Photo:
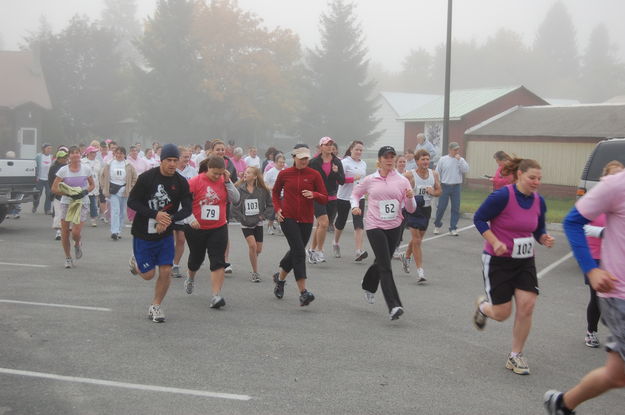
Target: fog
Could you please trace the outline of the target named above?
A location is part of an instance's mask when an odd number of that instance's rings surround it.
[[[372,60],[381,63],[387,70],[396,71],[400,69],[401,63],[411,49],[425,48],[431,51],[445,39],[447,1],[443,0],[361,0],[355,2]],[[534,41],[536,30],[553,2],[548,0],[455,0],[454,5],[453,35],[455,39],[482,42],[501,28],[507,28],[522,35],[525,42],[529,45]],[[0,0],[0,36],[4,42],[4,49],[17,49],[26,33],[36,29],[41,16],[45,16],[55,30],[60,30],[74,14],[80,13],[97,20],[103,8],[104,0]],[[319,40],[319,17],[327,4],[327,0],[239,0],[239,7],[256,13],[270,27],[280,26],[294,30],[300,37],[304,46],[313,47]],[[566,0],[564,3],[570,13],[577,32],[578,45],[583,51],[593,26],[603,22],[607,27],[612,41],[617,47],[617,55],[625,59],[625,26],[622,21],[625,11],[625,2],[618,0]],[[142,19],[154,12],[156,0],[137,0],[138,18]]]

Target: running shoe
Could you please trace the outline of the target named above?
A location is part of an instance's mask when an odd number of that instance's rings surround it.
[[[267,227],[267,231],[268,235],[274,235],[275,232],[273,226],[269,225]]]
[[[218,309],[226,305],[224,298],[218,295],[216,295],[211,298],[210,304],[209,302],[209,307],[212,308]]]
[[[544,398],[544,406],[547,414],[552,415],[574,415],[575,411],[570,410],[564,407],[563,402],[563,393],[559,391],[555,390],[550,390],[545,393]]]
[[[476,301],[476,309],[474,313],[473,320],[475,327],[479,330],[483,330],[486,324],[488,318],[480,309],[480,304],[487,302],[486,296],[479,296]]]
[[[192,279],[189,277],[188,276],[185,280],[184,285],[185,290],[188,295],[189,293],[189,295],[193,293],[194,285],[194,279]]]
[[[118,234],[112,233],[111,235],[111,239],[116,241],[116,240],[120,239],[118,237]]]
[[[258,283],[262,281],[258,272],[253,272],[253,270],[250,274],[250,281],[253,282]]]
[[[597,336],[597,332],[587,332],[586,336],[585,337],[585,342],[586,346],[593,348],[597,348],[601,345]]]
[[[226,263],[226,265],[224,269],[224,272],[227,274],[231,274],[233,273],[233,269],[231,264],[230,263]]]
[[[278,299],[282,299],[284,295],[284,288],[286,281],[283,281],[279,279],[279,274],[278,272],[273,275],[273,280],[275,284],[274,290],[274,294]]]
[[[276,230],[276,234],[280,236],[283,236],[283,233],[280,226],[279,225],[275,228]]]
[[[138,273],[138,271],[135,257],[132,255],[129,260],[129,270],[132,275],[137,275]]]
[[[91,227],[97,227],[97,223],[96,219],[92,218],[91,221]]]
[[[424,271],[423,268],[417,268],[417,282],[418,284],[422,284],[426,282],[427,280],[424,275]]]
[[[375,294],[370,292],[366,290],[362,290],[364,291],[364,297],[368,304],[374,304],[375,302]]]
[[[60,241],[61,239],[61,232],[58,228],[55,233],[55,240]]]
[[[148,318],[152,320],[153,322],[157,323],[161,323],[165,321],[165,316],[163,312],[158,304],[152,304],[154,305],[150,305],[148,312]]]
[[[521,375],[529,375],[530,373],[529,367],[525,358],[525,357],[520,353],[513,357],[512,354],[509,354],[506,364],[506,368],[513,371],[515,373]]]
[[[316,263],[321,263],[326,262],[325,256],[323,252],[324,251],[313,251]]]
[[[449,234],[452,236],[459,236],[459,234],[457,230],[458,229],[454,229],[450,230]]]
[[[77,260],[82,258],[83,254],[81,247],[81,243],[80,242],[74,246],[74,249],[75,257]]]
[[[367,251],[357,251],[356,254],[355,258],[355,262],[360,262],[367,258],[368,256],[368,255]]]
[[[33,207],[32,210],[32,214],[35,214],[37,212],[37,208]]]
[[[172,278],[181,278],[184,276],[180,273],[180,269],[179,265],[175,265],[173,266],[172,267],[171,274]]]
[[[315,297],[312,292],[308,291],[309,290],[304,290],[300,295],[299,299],[300,301],[300,306],[308,306],[313,300],[314,302]]]
[[[310,249],[307,249],[306,252],[307,256],[307,260],[309,264],[317,264],[316,259],[314,251]]]
[[[73,267],[73,262],[72,258],[66,258],[65,260],[64,267],[67,269],[69,269]]]
[[[435,235],[439,235],[441,232],[441,228],[439,227],[434,227],[433,234]]]
[[[400,316],[404,313],[404,311],[402,307],[393,307],[389,315],[390,320],[398,320]]]
[[[119,233],[115,234],[117,235],[117,239],[122,239],[122,235]]]
[[[399,249],[396,249],[393,254],[393,259],[400,259],[401,255],[401,251],[400,253]]]
[[[411,258],[407,258],[405,252],[401,252],[403,253],[400,253],[400,260],[402,264],[403,271],[408,274],[410,273],[410,266]]]
[[[333,244],[333,254],[335,258],[340,258],[341,256],[340,247],[341,246],[337,244]]]

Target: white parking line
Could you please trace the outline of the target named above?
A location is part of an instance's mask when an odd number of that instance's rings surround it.
[[[48,265],[42,265],[30,264],[16,263],[0,262],[0,265],[17,266],[27,267],[44,268],[48,267]]]
[[[450,235],[447,231],[446,233],[438,235],[423,239],[422,242],[425,242],[448,236]],[[459,232],[462,232],[470,229],[475,228],[475,225],[471,225],[456,230]],[[398,249],[402,249],[406,248],[409,244],[406,244],[399,246]]]
[[[162,392],[197,396],[204,397],[246,401],[251,400],[252,396],[224,393],[168,387],[121,382],[104,380],[60,375],[40,372],[27,371],[4,368],[0,368],[0,373],[23,376],[56,380],[61,381],[82,383],[122,388],[148,391],[155,392]]]
[[[569,252],[569,253],[557,261],[551,264],[542,270],[537,274],[537,278],[540,279],[549,272],[551,271],[564,262],[569,259],[573,256],[573,252]]]
[[[113,310],[109,308],[82,306],[60,304],[43,303],[35,302],[20,301],[14,300],[0,299],[0,303],[7,303],[29,305],[65,308],[86,310],[93,311],[102,311],[109,312]]]

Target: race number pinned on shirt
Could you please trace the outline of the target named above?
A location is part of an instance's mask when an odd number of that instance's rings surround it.
[[[416,195],[418,195],[425,196],[427,193],[427,187],[423,186],[418,186],[416,189]]]
[[[157,232],[156,227],[158,223],[156,220],[157,219],[149,218],[148,221],[148,226],[147,233],[150,234],[156,234]]]
[[[524,238],[513,238],[513,249],[511,257],[514,258],[528,258],[534,256],[534,237],[528,237]]]
[[[259,204],[258,199],[246,199],[244,202],[245,211],[245,215],[248,216],[252,216],[260,214],[259,209]]]
[[[201,208],[201,220],[215,221],[219,220],[220,216],[220,206],[218,205],[202,205]]]
[[[393,220],[397,217],[399,209],[399,201],[395,199],[390,200],[383,200],[379,201],[379,205],[380,219],[383,220]]]
[[[116,178],[122,178],[125,174],[125,170],[123,169],[115,169],[113,172],[113,177]]]

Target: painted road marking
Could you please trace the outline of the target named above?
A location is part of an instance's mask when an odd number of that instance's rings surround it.
[[[0,299],[0,303],[7,303],[29,305],[65,308],[86,310],[93,311],[102,311],[109,312],[113,310],[109,308],[81,306],[62,304],[43,303],[35,302],[20,301],[14,300]]]
[[[423,239],[422,242],[425,242],[448,236],[450,236],[449,232],[445,232],[445,233],[427,238]],[[475,225],[471,225],[456,230],[459,232],[462,232],[470,229],[475,228]],[[406,244],[399,246],[398,249],[402,249],[406,248],[409,244]]]
[[[42,265],[30,264],[16,263],[0,262],[0,265],[17,266],[27,267],[44,268],[48,267],[48,265]]]
[[[548,266],[542,270],[537,274],[537,278],[540,279],[545,275],[569,259],[573,256],[573,252],[569,252],[569,253],[557,261]]]
[[[251,400],[252,396],[235,394],[215,392],[159,386],[111,381],[98,379],[66,376],[48,373],[19,370],[4,368],[0,368],[0,372],[5,374],[41,378],[61,381],[91,384],[97,385],[156,392],[162,392],[197,396],[204,397],[246,401]]]

